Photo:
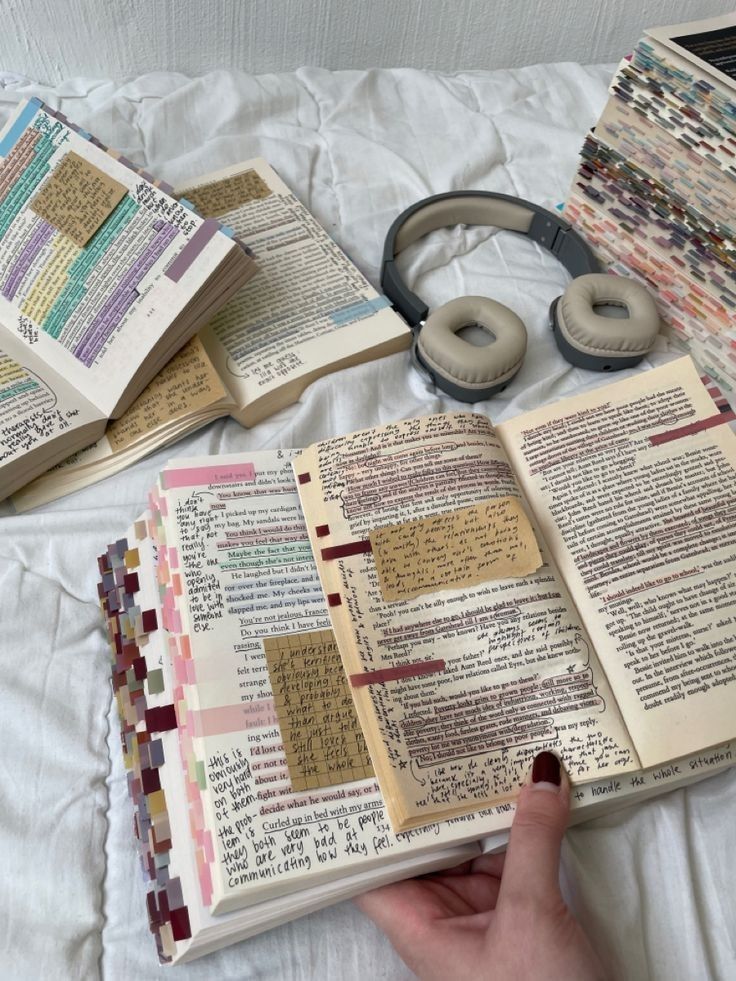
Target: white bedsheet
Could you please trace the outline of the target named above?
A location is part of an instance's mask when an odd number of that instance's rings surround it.
[[[226,420],[102,483],[29,515],[0,517],[1,720],[0,795],[0,974],[5,978],[104,978],[129,981],[166,977],[148,933],[108,680],[108,657],[96,600],[96,554],[138,515],[155,475],[169,456],[305,444],[317,439],[400,418],[458,406],[426,388],[403,354],[327,377],[311,386],[299,403],[247,432]],[[196,80],[169,73],[152,74],[123,85],[77,78],[51,90],[8,75],[0,78],[0,121],[20,97],[38,94],[103,140],[172,183],[262,154],[375,284],[384,233],[398,211],[423,196],[452,189],[480,188],[518,195],[550,207],[565,199],[585,131],[603,106],[610,69],[559,64],[507,71],[440,74],[413,70],[336,72],[306,68],[290,74],[253,76],[221,71]],[[606,962],[620,979],[736,978],[736,771],[569,831],[562,861],[565,889]],[[557,353],[546,323],[548,305],[568,279],[557,262],[515,235],[476,228],[438,232],[406,257],[407,277],[431,305],[464,293],[488,294],[518,311],[530,330],[530,350],[519,376],[503,395],[479,407],[495,421],[608,379],[571,368]],[[179,978],[397,979],[410,976],[388,944],[348,902],[174,970]],[[655,365],[671,357],[663,348],[648,361]]]

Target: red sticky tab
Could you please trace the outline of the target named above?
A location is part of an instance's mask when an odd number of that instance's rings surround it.
[[[315,535],[319,538],[325,537],[329,535],[329,525],[320,525],[315,527]]]
[[[342,605],[341,597],[339,593],[332,593],[327,595],[327,601],[329,607],[336,607]]]
[[[143,792],[147,794],[153,793],[161,789],[159,773],[158,769],[142,768],[141,771],[141,780]]]
[[[123,583],[125,592],[131,595],[139,591],[139,581],[137,572],[124,574]]]
[[[157,629],[158,625],[156,612],[153,608],[142,612],[142,627],[144,632],[147,633],[151,632]]]
[[[160,732],[167,731],[177,728],[177,722],[175,710],[173,703],[165,706],[151,708],[145,710],[145,724],[148,732]]]
[[[150,923],[155,926],[160,922],[159,913],[156,902],[156,898],[153,889],[146,894],[146,902],[149,920]]]
[[[174,940],[178,941],[190,938],[191,934],[190,923],[187,908],[182,906],[181,908],[170,911],[170,921]]]
[[[308,473],[303,473],[298,475],[298,482],[300,485],[308,483],[311,481],[311,475]]]
[[[435,660],[403,665],[350,675],[349,680],[352,687],[362,687],[368,685],[422,676],[445,671],[445,660],[439,659]]]
[[[650,444],[654,446],[659,445],[703,431],[721,424],[728,423],[736,419],[736,414],[732,411],[726,411],[697,421],[687,425],[669,430],[649,437]]]
[[[134,671],[134,675],[137,680],[141,681],[147,677],[147,668],[145,658],[139,657],[132,661],[132,666]]]
[[[346,543],[341,545],[325,548],[321,550],[321,558],[326,561],[372,552],[372,547],[369,539]]]

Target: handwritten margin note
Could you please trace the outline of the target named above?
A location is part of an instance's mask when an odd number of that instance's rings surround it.
[[[533,530],[518,498],[509,496],[494,499],[442,514],[372,530],[370,538],[383,599],[388,602],[407,599],[443,589],[469,587],[489,580],[529,575],[543,564]]]
[[[84,247],[89,240],[120,202],[127,192],[126,187],[73,151],[68,151],[30,203],[31,210],[69,238],[79,247]]]
[[[263,639],[263,644],[292,787],[294,791],[322,788],[374,776],[373,769],[342,664],[334,634],[330,629]]]

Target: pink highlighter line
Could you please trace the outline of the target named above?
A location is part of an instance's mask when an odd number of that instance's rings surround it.
[[[255,478],[255,469],[252,463],[234,463],[217,465],[164,470],[162,474],[162,483],[166,490],[177,488],[242,481],[254,482]]]

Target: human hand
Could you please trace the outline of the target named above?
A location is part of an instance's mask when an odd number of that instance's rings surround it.
[[[569,782],[556,757],[547,751],[537,755],[529,777],[520,793],[506,854],[483,855],[455,869],[378,888],[355,899],[358,906],[385,933],[402,959],[424,981],[480,981],[486,979],[525,981],[595,981],[608,977],[583,931],[566,906],[559,888],[560,847],[569,815]]]

